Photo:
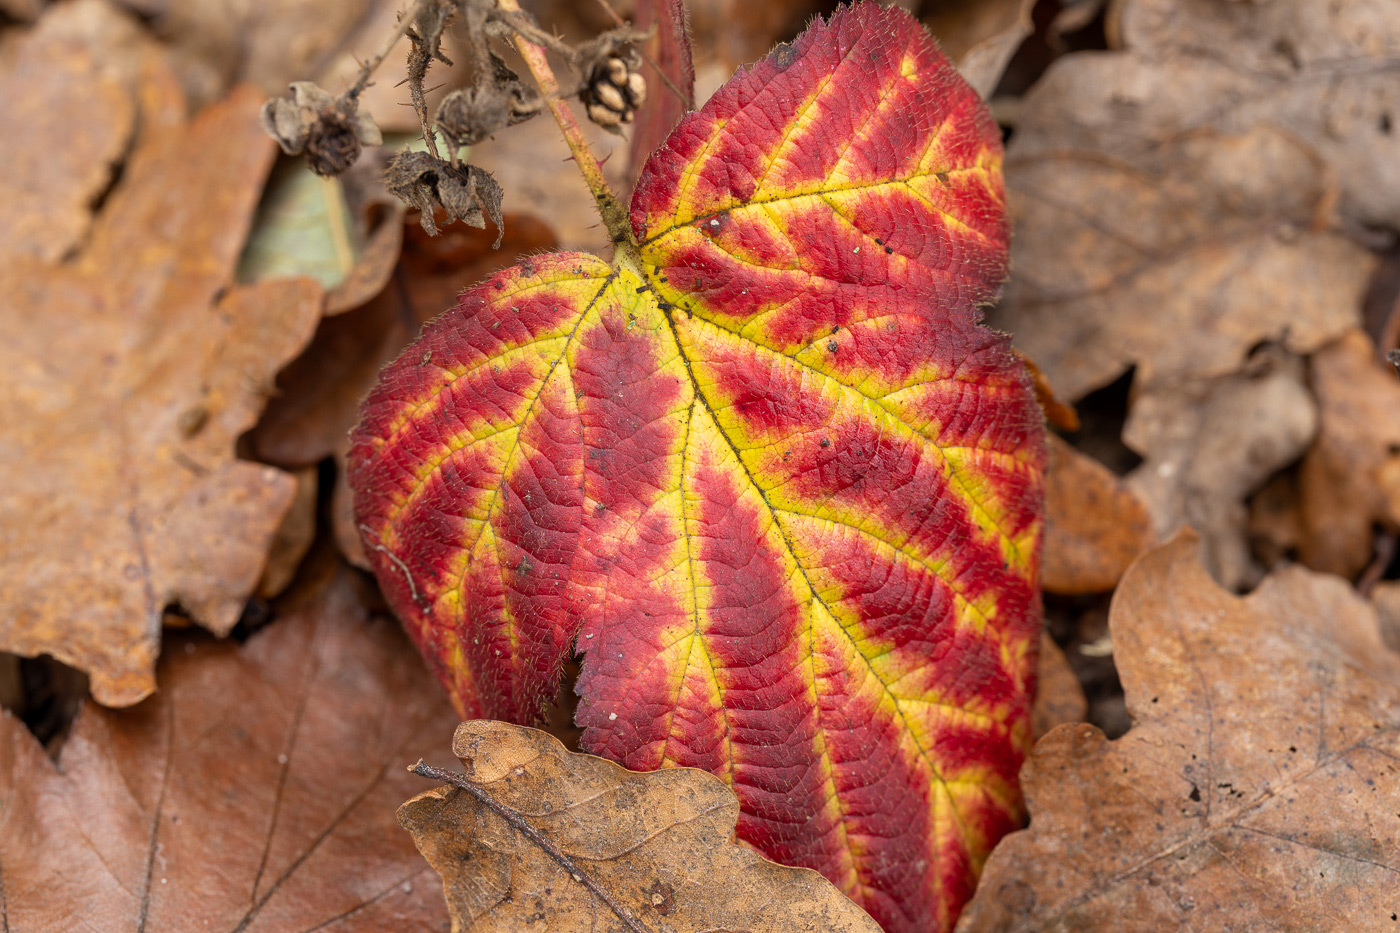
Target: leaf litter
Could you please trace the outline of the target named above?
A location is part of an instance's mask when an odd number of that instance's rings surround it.
[[[55,763],[16,716],[0,718],[0,861],[7,928],[16,931],[75,929],[218,930],[373,930],[442,928],[446,923],[440,885],[394,822],[394,809],[419,783],[402,768],[414,755],[437,746],[456,720],[444,696],[426,679],[421,660],[391,617],[368,615],[348,574],[330,568],[300,606],[241,644],[194,634],[172,635],[159,665],[160,692],[128,711],[86,705]]]
[[[1198,561],[1198,537],[1185,532],[1138,560],[1121,585],[1109,620],[1133,726],[1124,737],[1110,742],[1091,724],[1061,726],[1039,742],[1022,775],[1032,826],[1007,838],[990,859],[978,893],[957,930],[1113,929],[1127,931],[1230,928],[1293,929],[1327,918],[1333,929],[1382,929],[1400,905],[1400,656],[1383,647],[1375,610],[1343,580],[1294,566],[1271,575],[1249,597],[1235,597],[1214,583]]]
[[[307,343],[320,312],[321,288],[309,279],[278,280],[231,288],[234,270],[272,153],[255,122],[257,94],[244,91],[205,111],[189,124],[150,135],[128,161],[122,179],[93,223],[87,246],[73,262],[60,266],[19,258],[0,267],[0,322],[15,338],[0,348],[0,415],[6,425],[0,517],[12,557],[0,564],[0,597],[8,609],[0,623],[0,647],[22,655],[48,653],[88,673],[98,702],[129,706],[152,692],[163,609],[176,603],[205,628],[224,635],[235,625],[263,567],[268,547],[294,495],[295,480],[277,469],[236,459],[234,440],[256,422],[278,369]]]
[[[1057,622],[1053,632],[1070,648],[1068,666],[1052,640],[1043,640],[1035,735],[1085,716],[1082,683],[1089,669],[1137,671],[1156,662],[1170,640],[1161,631],[1136,641],[1096,627],[1095,615],[1126,565],[1157,533],[1194,523],[1204,532],[1202,558],[1213,576],[1239,588],[1291,560],[1354,577],[1377,611],[1383,640],[1400,648],[1400,592],[1386,554],[1396,532],[1392,370],[1382,360],[1395,330],[1368,326],[1379,348],[1357,331],[1359,298],[1375,260],[1369,255],[1395,228],[1396,183],[1394,84],[1384,79],[1396,56],[1394,19],[1381,3],[1298,3],[1286,22],[1278,5],[1128,2],[1104,6],[1093,1],[1068,5],[1049,30],[1106,30],[1110,53],[1077,54],[1059,59],[1029,97],[996,112],[1016,121],[1008,170],[1011,204],[1018,223],[1009,307],[993,316],[1045,369],[1062,397],[1076,402],[1130,368],[1136,382],[1126,401],[1128,418],[1106,434],[1099,423],[1067,434],[1075,447],[1100,454],[1123,433],[1145,462],[1127,477],[1116,476],[1073,449],[1058,444],[1051,467],[1045,584],[1054,592],[1058,613],[1080,613],[1078,629]],[[10,17],[39,25],[0,32],[0,84],[9,76],[10,99],[27,108],[18,123],[55,142],[32,146],[20,133],[8,138],[15,166],[39,151],[54,157],[5,178],[8,215],[26,224],[0,231],[0,255],[22,257],[3,279],[32,284],[6,290],[6,301],[18,308],[64,257],[82,264],[114,196],[128,181],[120,165],[164,128],[183,124],[185,106],[178,83],[195,104],[222,96],[239,74],[262,73],[267,93],[281,93],[289,80],[311,76],[333,90],[343,87],[393,21],[397,4],[358,2],[327,13],[303,6],[320,28],[300,36],[285,17],[263,15],[253,30],[222,1],[187,4],[156,20],[157,2],[82,0],[48,6],[20,1],[0,4]],[[538,120],[480,144],[480,161],[504,183],[506,208],[525,206],[547,217],[568,245],[606,246],[586,191],[560,161],[567,153],[551,127]],[[231,594],[255,587],[266,597],[297,575],[310,520],[330,509],[343,547],[358,543],[343,485],[316,490],[315,469],[299,469],[297,501],[280,524],[267,518],[256,537],[276,553],[263,567],[252,545],[236,567]],[[787,39],[815,9],[802,1],[774,3],[767,12],[735,0],[709,0],[688,4],[698,30],[695,51],[710,76],[716,49]],[[1017,44],[1016,1],[993,4],[924,4],[925,22],[996,23],[997,33],[968,34],[966,43],[1000,57]],[[324,309],[353,314],[391,278],[401,222],[367,223],[356,216],[352,239],[372,230],[379,234],[378,261],[354,267],[365,276]],[[367,90],[362,103],[385,128],[416,129],[405,89],[381,80]],[[1351,807],[1356,795],[1343,793],[1323,842],[1357,841],[1356,853],[1385,843]],[[1061,728],[1041,748],[1054,763],[1067,743],[1102,764],[1104,743],[1080,726]],[[100,563],[94,541],[110,533],[100,506],[118,500],[94,491],[95,537],[69,539],[60,550],[81,552],[83,572]],[[434,916],[446,923],[433,875],[418,862],[408,903],[429,889],[434,897],[403,909],[402,917]],[[82,730],[99,720],[132,731],[159,696],[123,715],[89,706],[78,722]],[[311,427],[299,456],[338,447],[334,415]],[[102,431],[117,419],[70,419],[71,436],[108,450]],[[279,30],[319,63],[311,72],[266,39]],[[1282,886],[1259,884],[1245,892],[1265,909],[1292,896]],[[87,113],[81,148],[42,107],[56,115]],[[1252,859],[1232,849],[1233,864],[1266,879],[1278,855]],[[376,852],[400,833],[378,821],[360,852]],[[1353,879],[1346,879],[1326,907],[1344,914],[1355,903]],[[1082,880],[1112,845],[1084,849],[1073,863]],[[1035,833],[1046,830],[1049,778],[1039,778]],[[1026,886],[997,882],[1014,912],[1027,904]],[[1366,613],[1336,593],[1327,611],[1339,618]],[[241,506],[223,520],[236,541],[249,527]],[[1089,764],[1051,765],[1053,773],[1088,782]],[[183,425],[207,430],[211,415],[186,405]],[[744,35],[743,24],[765,19],[789,31]],[[336,408],[335,393],[356,394],[348,378],[315,404]],[[187,450],[182,442],[130,454],[137,459]],[[1056,177],[1064,195],[1053,205],[1033,201],[1051,191],[1049,177]],[[78,799],[45,777],[46,800]],[[340,41],[341,15],[361,24],[354,38]],[[58,293],[79,292],[71,269],[60,273]],[[33,467],[16,457],[10,472],[32,483]],[[1093,692],[1089,717],[1105,723],[1101,693]],[[255,370],[263,392],[281,360]],[[1315,587],[1292,587],[1287,599],[1302,605]],[[669,97],[654,80],[644,110]],[[1325,654],[1328,634],[1323,631],[1303,651]],[[1094,819],[1092,799],[1064,823]],[[1296,457],[1309,413],[1314,411],[1312,439]],[[1380,664],[1388,656],[1368,639],[1362,650]],[[1275,453],[1257,463],[1248,450],[1257,442]],[[625,161],[615,157],[607,165],[610,178],[623,177]],[[176,47],[178,81],[161,61]],[[1389,916],[1358,915],[1360,924],[1389,925]],[[89,732],[80,730],[72,761],[80,761]],[[447,88],[463,84],[458,69],[442,73]],[[39,773],[43,763],[27,745],[23,757]],[[22,528],[34,514],[20,511],[7,528]],[[29,860],[42,851],[30,836],[22,851]],[[429,312],[410,315],[402,341]],[[30,80],[36,60],[49,76],[46,82]],[[345,859],[338,871],[354,876],[360,863]],[[1117,929],[1122,914],[1109,913],[1100,925]],[[302,390],[290,382],[281,388],[291,403]],[[14,666],[0,673],[10,697]],[[34,187],[15,180],[30,174],[46,180]],[[125,908],[121,898],[83,902]],[[149,630],[136,651],[153,651]],[[76,580],[67,565],[52,579]],[[192,636],[181,634],[172,641],[179,652]],[[1125,820],[1139,819],[1125,806],[1114,811]],[[74,331],[88,329],[87,318],[73,318]],[[205,186],[192,196],[197,203],[215,189]],[[182,693],[187,710],[204,702]],[[34,329],[30,312],[16,333]],[[150,27],[163,34],[165,45],[151,41]],[[46,204],[48,215],[17,205]],[[1196,572],[1191,577],[1205,591],[1211,584]],[[354,602],[375,602],[371,594],[356,593]],[[1074,915],[1092,928],[1092,912]],[[81,360],[88,348],[60,357]],[[249,293],[255,304],[273,292]],[[240,64],[240,45],[254,52]],[[1327,664],[1309,661],[1324,678]],[[279,612],[275,628],[293,621]],[[1105,458],[1121,471],[1121,456]],[[1247,537],[1241,505],[1250,513]],[[1265,704],[1263,719],[1279,715]]]

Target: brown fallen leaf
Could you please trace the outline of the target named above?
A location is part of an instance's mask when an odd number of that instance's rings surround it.
[[[1061,649],[1047,634],[1041,634],[1036,697],[1032,711],[1032,727],[1035,735],[1038,739],[1057,725],[1083,721],[1087,715],[1088,705],[1084,690]]]
[[[404,244],[387,286],[363,306],[321,320],[311,344],[277,376],[277,392],[251,435],[252,449],[259,459],[290,468],[307,467],[347,449],[349,431],[359,419],[359,404],[375,382],[380,369],[414,339],[423,325],[451,307],[460,291],[530,253],[557,247],[550,227],[531,215],[507,215],[501,248],[493,249],[495,230],[479,230],[459,224],[444,227],[440,235],[432,238],[423,232],[415,216],[397,218]]]
[[[1304,458],[1299,476],[1300,510],[1304,532],[1299,548],[1300,558],[1312,568],[1353,577],[1371,560],[1374,524],[1400,526],[1400,392],[1400,381],[1393,366],[1378,362],[1373,342],[1358,330],[1312,357],[1309,379],[1319,404],[1320,424],[1317,439]]]
[[[1133,728],[1111,743],[1092,725],[1061,726],[1039,742],[1021,774],[1031,814],[1030,828],[1005,838],[990,857],[975,898],[959,922],[958,931],[1084,930],[1089,931],[1390,929],[1400,903],[1400,656],[1381,645],[1374,609],[1342,580],[1295,566],[1272,575],[1249,597],[1237,598],[1214,584],[1198,561],[1196,536],[1184,532],[1139,560],[1120,583],[1110,623]]]
[[[1296,559],[1304,534],[1298,490],[1298,469],[1289,469],[1276,474],[1249,500],[1249,531],[1250,551],[1266,569],[1273,569]]]
[[[343,571],[308,606],[263,628],[243,646],[198,635],[173,635],[160,666],[160,693],[133,709],[116,711],[85,706],[56,764],[8,711],[0,721],[0,856],[6,930],[64,930],[394,930],[447,928],[438,880],[393,822],[394,806],[419,782],[402,769],[407,752],[432,746],[456,718],[395,621],[387,617],[367,618]]]
[[[256,123],[260,94],[245,91],[206,111],[188,125],[152,135],[131,158],[92,229],[88,248],[72,262],[54,267],[31,259],[0,263],[0,328],[10,337],[0,345],[0,518],[6,559],[0,563],[0,648],[24,655],[48,653],[89,673],[98,702],[128,706],[152,692],[163,608],[177,602],[199,623],[221,635],[234,625],[263,568],[269,543],[293,497],[295,481],[279,470],[235,459],[234,441],[256,421],[279,367],[306,345],[319,314],[321,290],[310,280],[279,280],[228,290],[273,148]]]
[[[1277,341],[1293,353],[1310,353],[1355,325],[1373,259],[1367,250],[1332,228],[1358,229],[1364,224],[1400,227],[1400,133],[1388,130],[1400,107],[1400,87],[1388,71],[1400,43],[1400,20],[1387,5],[1301,0],[1296,3],[1222,3],[1215,0],[1126,0],[1113,6],[1123,25],[1123,51],[1073,53],[1058,60],[1025,98],[1006,161],[1009,206],[1013,218],[1012,275],[1003,304],[992,316],[1047,373],[1059,392],[1072,402],[1135,367],[1139,387],[1232,373],[1260,341]]]
[[[1112,590],[1132,561],[1156,540],[1148,509],[1126,484],[1096,460],[1081,453],[1054,434],[1050,434],[1046,492],[1046,524],[1041,583],[1045,591],[1065,595],[1079,595]]]
[[[1384,581],[1375,585],[1369,596],[1377,610],[1382,640],[1392,650],[1400,653],[1400,581]]]
[[[371,19],[381,24],[386,15],[392,29],[392,14],[403,6],[393,0],[299,0],[293,3],[262,4],[235,0],[120,0],[122,5],[143,16],[166,47],[188,97],[199,107],[218,99],[239,82],[255,83],[267,95],[283,94],[289,81],[311,78],[329,61],[358,52],[362,59],[373,53],[388,30],[383,27],[368,37],[359,29]],[[337,94],[345,85],[326,88]]]
[[[0,0],[0,12],[18,21],[31,21],[37,17],[47,0]]]
[[[1249,551],[1247,497],[1263,485],[1270,475],[1302,456],[1318,430],[1317,407],[1306,385],[1301,361],[1281,351],[1259,354],[1246,371],[1212,379],[1189,380],[1145,392],[1134,401],[1123,430],[1124,443],[1144,457],[1144,463],[1127,477],[1127,484],[1147,506],[1162,539],[1186,525],[1196,528],[1203,540],[1203,562],[1212,575],[1228,589],[1241,589],[1256,584],[1263,574]]]
[[[1012,57],[1025,39],[1033,33],[1031,14],[1035,0],[942,0],[925,5],[922,20],[966,80],[986,99],[990,98]]]
[[[517,930],[535,924],[554,933],[601,930],[745,931],[879,931],[874,921],[815,871],[771,863],[734,839],[739,802],[722,780],[694,768],[635,773],[605,759],[569,751],[549,733],[501,722],[477,720],[458,725],[452,748],[466,768],[463,776],[419,765],[418,774],[455,783],[419,794],[399,808],[399,820],[443,879],[454,931]]]
[[[282,593],[292,583],[301,564],[313,544],[317,528],[317,510],[319,494],[319,477],[316,467],[306,467],[294,473],[296,493],[270,543],[266,560],[255,591],[257,596],[263,599],[270,599]]]
[[[135,129],[137,105],[125,86],[105,70],[94,51],[73,43],[51,14],[30,30],[5,35],[0,62],[0,100],[6,101],[5,121],[10,130],[0,136],[0,163],[7,167],[0,175],[0,204],[4,204],[5,221],[0,226],[0,263],[25,255],[56,263],[81,242],[91,220],[90,206],[106,186]]]

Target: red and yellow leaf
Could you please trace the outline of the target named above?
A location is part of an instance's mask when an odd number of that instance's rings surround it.
[[[842,9],[730,82],[701,110],[688,116],[644,168],[631,213],[637,245],[623,244],[613,265],[580,253],[537,257],[469,291],[385,375],[366,405],[349,463],[363,535],[389,597],[465,716],[531,721],[556,688],[562,660],[574,646],[583,655],[578,718],[585,748],[636,769],[700,766],[726,779],[743,804],[739,835],[776,860],[819,869],[890,929],[950,928],[992,844],[1022,820],[1016,776],[1027,747],[1039,622],[1038,577],[1044,457],[1040,409],[1006,338],[980,327],[978,305],[995,299],[1007,262],[998,134],[984,107],[908,15],[867,4]]]

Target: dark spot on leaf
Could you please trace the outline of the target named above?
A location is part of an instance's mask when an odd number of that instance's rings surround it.
[[[829,352],[834,353],[838,351],[839,347],[838,343],[833,340],[829,340],[826,346]]]
[[[821,447],[825,448],[830,446],[830,442],[829,438],[822,438],[820,442]]]
[[[1193,783],[1189,798],[1194,802],[1201,802],[1201,795],[1198,787]]]
[[[669,914],[673,905],[673,897],[674,889],[670,884],[661,882],[657,879],[646,891],[649,897],[651,907],[663,916]]]
[[[781,43],[775,47],[770,55],[770,59],[777,68],[781,71],[786,70],[796,60],[796,55],[794,50],[790,43]]]

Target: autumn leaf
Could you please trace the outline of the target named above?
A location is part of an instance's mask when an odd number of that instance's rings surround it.
[[[252,636],[246,645],[181,635],[170,637],[159,668],[160,693],[128,711],[86,705],[55,764],[18,718],[6,713],[0,726],[0,874],[4,879],[4,917],[9,930],[364,930],[446,928],[446,916],[437,879],[393,822],[393,809],[419,782],[403,770],[403,761],[437,743],[456,718],[439,692],[424,680],[421,662],[391,619],[367,617],[346,573],[339,574],[314,601]]]
[[[1023,773],[1032,826],[1005,839],[989,860],[978,894],[958,925],[959,931],[1246,929],[1388,929],[1400,907],[1400,820],[1400,657],[1381,645],[1375,610],[1344,581],[1295,566],[1272,575],[1249,597],[1239,598],[1216,586],[1198,562],[1196,536],[1185,532],[1136,562],[1119,587],[1109,624],[1133,728],[1111,743],[1090,725],[1061,726],[1039,742]]]
[[[741,800],[739,836],[776,861],[819,869],[890,929],[949,928],[993,842],[1022,819],[1016,777],[1027,743],[1039,614],[1037,579],[1044,455],[1040,414],[1028,381],[1006,338],[978,326],[979,306],[995,299],[1006,264],[999,135],[983,105],[906,13],[865,4],[844,8],[734,79],[681,124],[643,170],[631,208],[632,235],[612,265],[578,252],[532,258],[470,291],[386,372],[367,402],[348,462],[364,543],[386,594],[465,716],[532,721],[558,684],[561,661],[576,646],[585,658],[578,685],[584,748],[638,770],[692,765],[722,776]]]
[[[1123,428],[1123,443],[1144,456],[1144,463],[1127,477],[1127,485],[1145,504],[1162,539],[1188,525],[1202,536],[1202,562],[1220,584],[1235,590],[1255,586],[1264,572],[1255,566],[1247,535],[1248,511],[1244,501],[1273,474],[1303,456],[1318,430],[1318,409],[1306,384],[1304,361],[1271,347],[1256,354],[1240,372],[1202,380],[1190,380],[1143,394],[1134,401]]]
[[[1013,226],[1012,280],[994,322],[1016,335],[1017,345],[1046,370],[1057,390],[1072,402],[1135,367],[1138,389],[1229,374],[1263,341],[1275,341],[1296,354],[1314,351],[1352,327],[1374,258],[1336,227],[1400,226],[1400,135],[1387,129],[1400,101],[1388,69],[1400,42],[1400,21],[1386,5],[1308,0],[1285,4],[1240,4],[1198,0],[1127,0],[1115,7],[1117,50],[1064,55],[1023,99],[1007,159],[1007,186]]]
[[[534,924],[559,933],[602,929],[696,931],[707,930],[875,932],[878,925],[813,870],[776,865],[734,840],[739,802],[723,782],[695,768],[636,773],[603,758],[568,752],[557,738],[538,730],[479,719],[458,725],[452,747],[465,766],[465,775],[419,765],[421,775],[455,783],[419,794],[399,808],[398,819],[442,878],[454,930],[521,929]]]
[[[1374,526],[1400,527],[1400,386],[1394,367],[1379,361],[1374,344],[1366,335],[1356,330],[1312,357],[1308,379],[1318,399],[1318,438],[1304,458],[1299,476],[1299,507],[1303,533],[1300,550],[1304,562],[1317,569],[1353,577],[1371,561]]]
[[[0,649],[26,655],[48,653],[90,674],[93,694],[104,705],[130,705],[152,692],[164,608],[176,602],[199,623],[221,635],[232,629],[261,573],[269,544],[295,493],[295,481],[282,471],[236,459],[234,441],[256,421],[278,368],[309,340],[320,310],[320,288],[308,280],[274,280],[238,289],[229,286],[273,151],[256,124],[257,96],[244,90],[189,123],[151,134],[132,156],[90,230],[86,250],[62,266],[21,258],[0,264],[0,328],[11,337],[0,346],[0,418],[6,434],[0,449],[0,527],[5,528],[6,558],[0,565]]]
[[[1049,435],[1046,495],[1046,522],[1041,586],[1048,592],[1070,595],[1112,591],[1132,561],[1155,541],[1150,514],[1137,496],[1107,468],[1053,435]]]

